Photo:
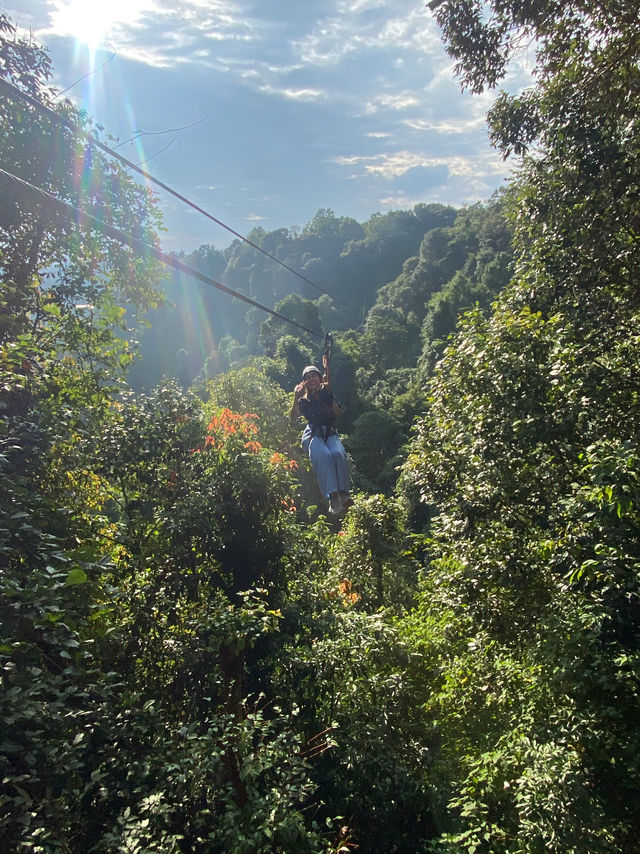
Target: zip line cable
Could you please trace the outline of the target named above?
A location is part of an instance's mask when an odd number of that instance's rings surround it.
[[[322,333],[308,328],[272,309],[226,286],[212,278],[186,265],[173,256],[134,237],[127,234],[84,210],[62,200],[17,176],[0,168],[0,189],[3,185],[20,188],[33,198],[37,198],[54,207],[71,220],[73,224],[78,226],[84,223],[100,229],[103,233],[119,242],[127,245],[142,255],[150,255],[165,264],[248,304],[279,319],[284,321],[315,337],[326,340],[326,336]]]
[[[32,96],[24,92],[13,84],[0,77],[0,85],[13,94],[46,113],[69,129],[84,136],[89,142],[158,186],[229,232],[316,289],[344,306],[344,302],[305,276],[230,227],[196,204],[114,150],[103,144],[94,137]]]

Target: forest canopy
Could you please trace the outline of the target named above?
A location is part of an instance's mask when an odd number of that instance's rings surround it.
[[[638,849],[640,645],[639,162],[640,24],[634,2],[446,2],[432,5],[462,85],[476,93],[497,87],[524,43],[535,48],[534,85],[516,97],[500,92],[489,115],[489,138],[518,165],[515,180],[491,201],[461,209],[425,203],[358,222],[323,208],[301,231],[255,229],[250,240],[324,289],[323,295],[239,239],[222,251],[206,245],[181,260],[311,329],[332,334],[331,377],[344,411],[339,427],[352,464],[355,503],[342,521],[328,517],[288,410],[300,369],[321,356],[317,337],[162,269],[155,254],[161,222],[155,200],[121,165],[92,143],[100,129],[49,88],[49,57],[0,13],[0,664],[2,668],[0,759],[0,841],[5,851],[70,852],[445,852],[624,854]],[[197,349],[185,332],[196,301],[205,317]],[[150,248],[146,256],[115,238],[115,229],[131,233]]]

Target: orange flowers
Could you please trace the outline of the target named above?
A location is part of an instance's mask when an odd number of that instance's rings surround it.
[[[263,446],[253,438],[258,432],[258,428],[255,422],[259,416],[251,413],[240,414],[224,407],[218,414],[214,415],[207,427],[208,434],[205,439],[205,447],[210,446],[218,450],[224,447],[231,436],[235,435],[246,440],[244,446],[253,453],[257,453]]]
[[[344,601],[349,603],[354,604],[360,600],[360,594],[354,591],[351,579],[345,578],[339,583],[338,588],[343,597]]]
[[[282,466],[282,467],[292,471],[298,469],[298,464],[295,460],[291,459],[287,460],[286,456],[283,454],[275,452],[277,453],[273,453],[269,460],[270,464],[274,466]]]
[[[210,433],[222,432],[228,434],[239,433],[244,436],[255,435],[258,431],[257,425],[254,423],[258,418],[257,414],[245,413],[244,415],[234,412],[228,408],[223,408],[218,415],[214,415],[207,428]]]
[[[240,414],[225,407],[213,415],[207,427],[207,434],[201,447],[192,449],[191,453],[201,453],[208,448],[218,451],[223,451],[231,441],[235,450],[241,445],[244,450],[252,454],[259,454],[263,449],[263,445],[257,440],[258,430],[257,421],[259,417],[256,413],[248,413]],[[292,471],[298,468],[298,463],[280,453],[273,453],[269,459],[270,464]],[[284,508],[291,512],[295,512],[295,508],[293,504]]]

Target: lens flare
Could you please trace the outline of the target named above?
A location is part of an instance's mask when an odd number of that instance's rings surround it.
[[[81,0],[58,0],[52,13],[52,24],[55,32],[75,37],[77,41],[86,45],[94,52],[110,35],[115,25],[134,25],[144,10],[153,8],[153,0]]]

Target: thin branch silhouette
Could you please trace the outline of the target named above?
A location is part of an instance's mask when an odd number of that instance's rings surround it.
[[[83,75],[56,95],[53,100],[56,100],[75,86],[84,79],[93,75],[105,67],[114,59],[118,52],[114,49],[112,53],[104,63],[98,67]]]
[[[209,117],[204,117],[185,126],[158,131],[135,131],[134,135],[128,139],[123,141],[112,147],[112,150],[116,150],[126,144],[136,140],[145,135],[162,135],[168,133],[177,133],[195,126],[208,120]]]
[[[161,149],[153,155],[141,161],[136,165],[141,166],[144,164],[149,162],[169,148],[173,143],[177,141],[180,143],[179,137],[175,136],[164,148]]]

